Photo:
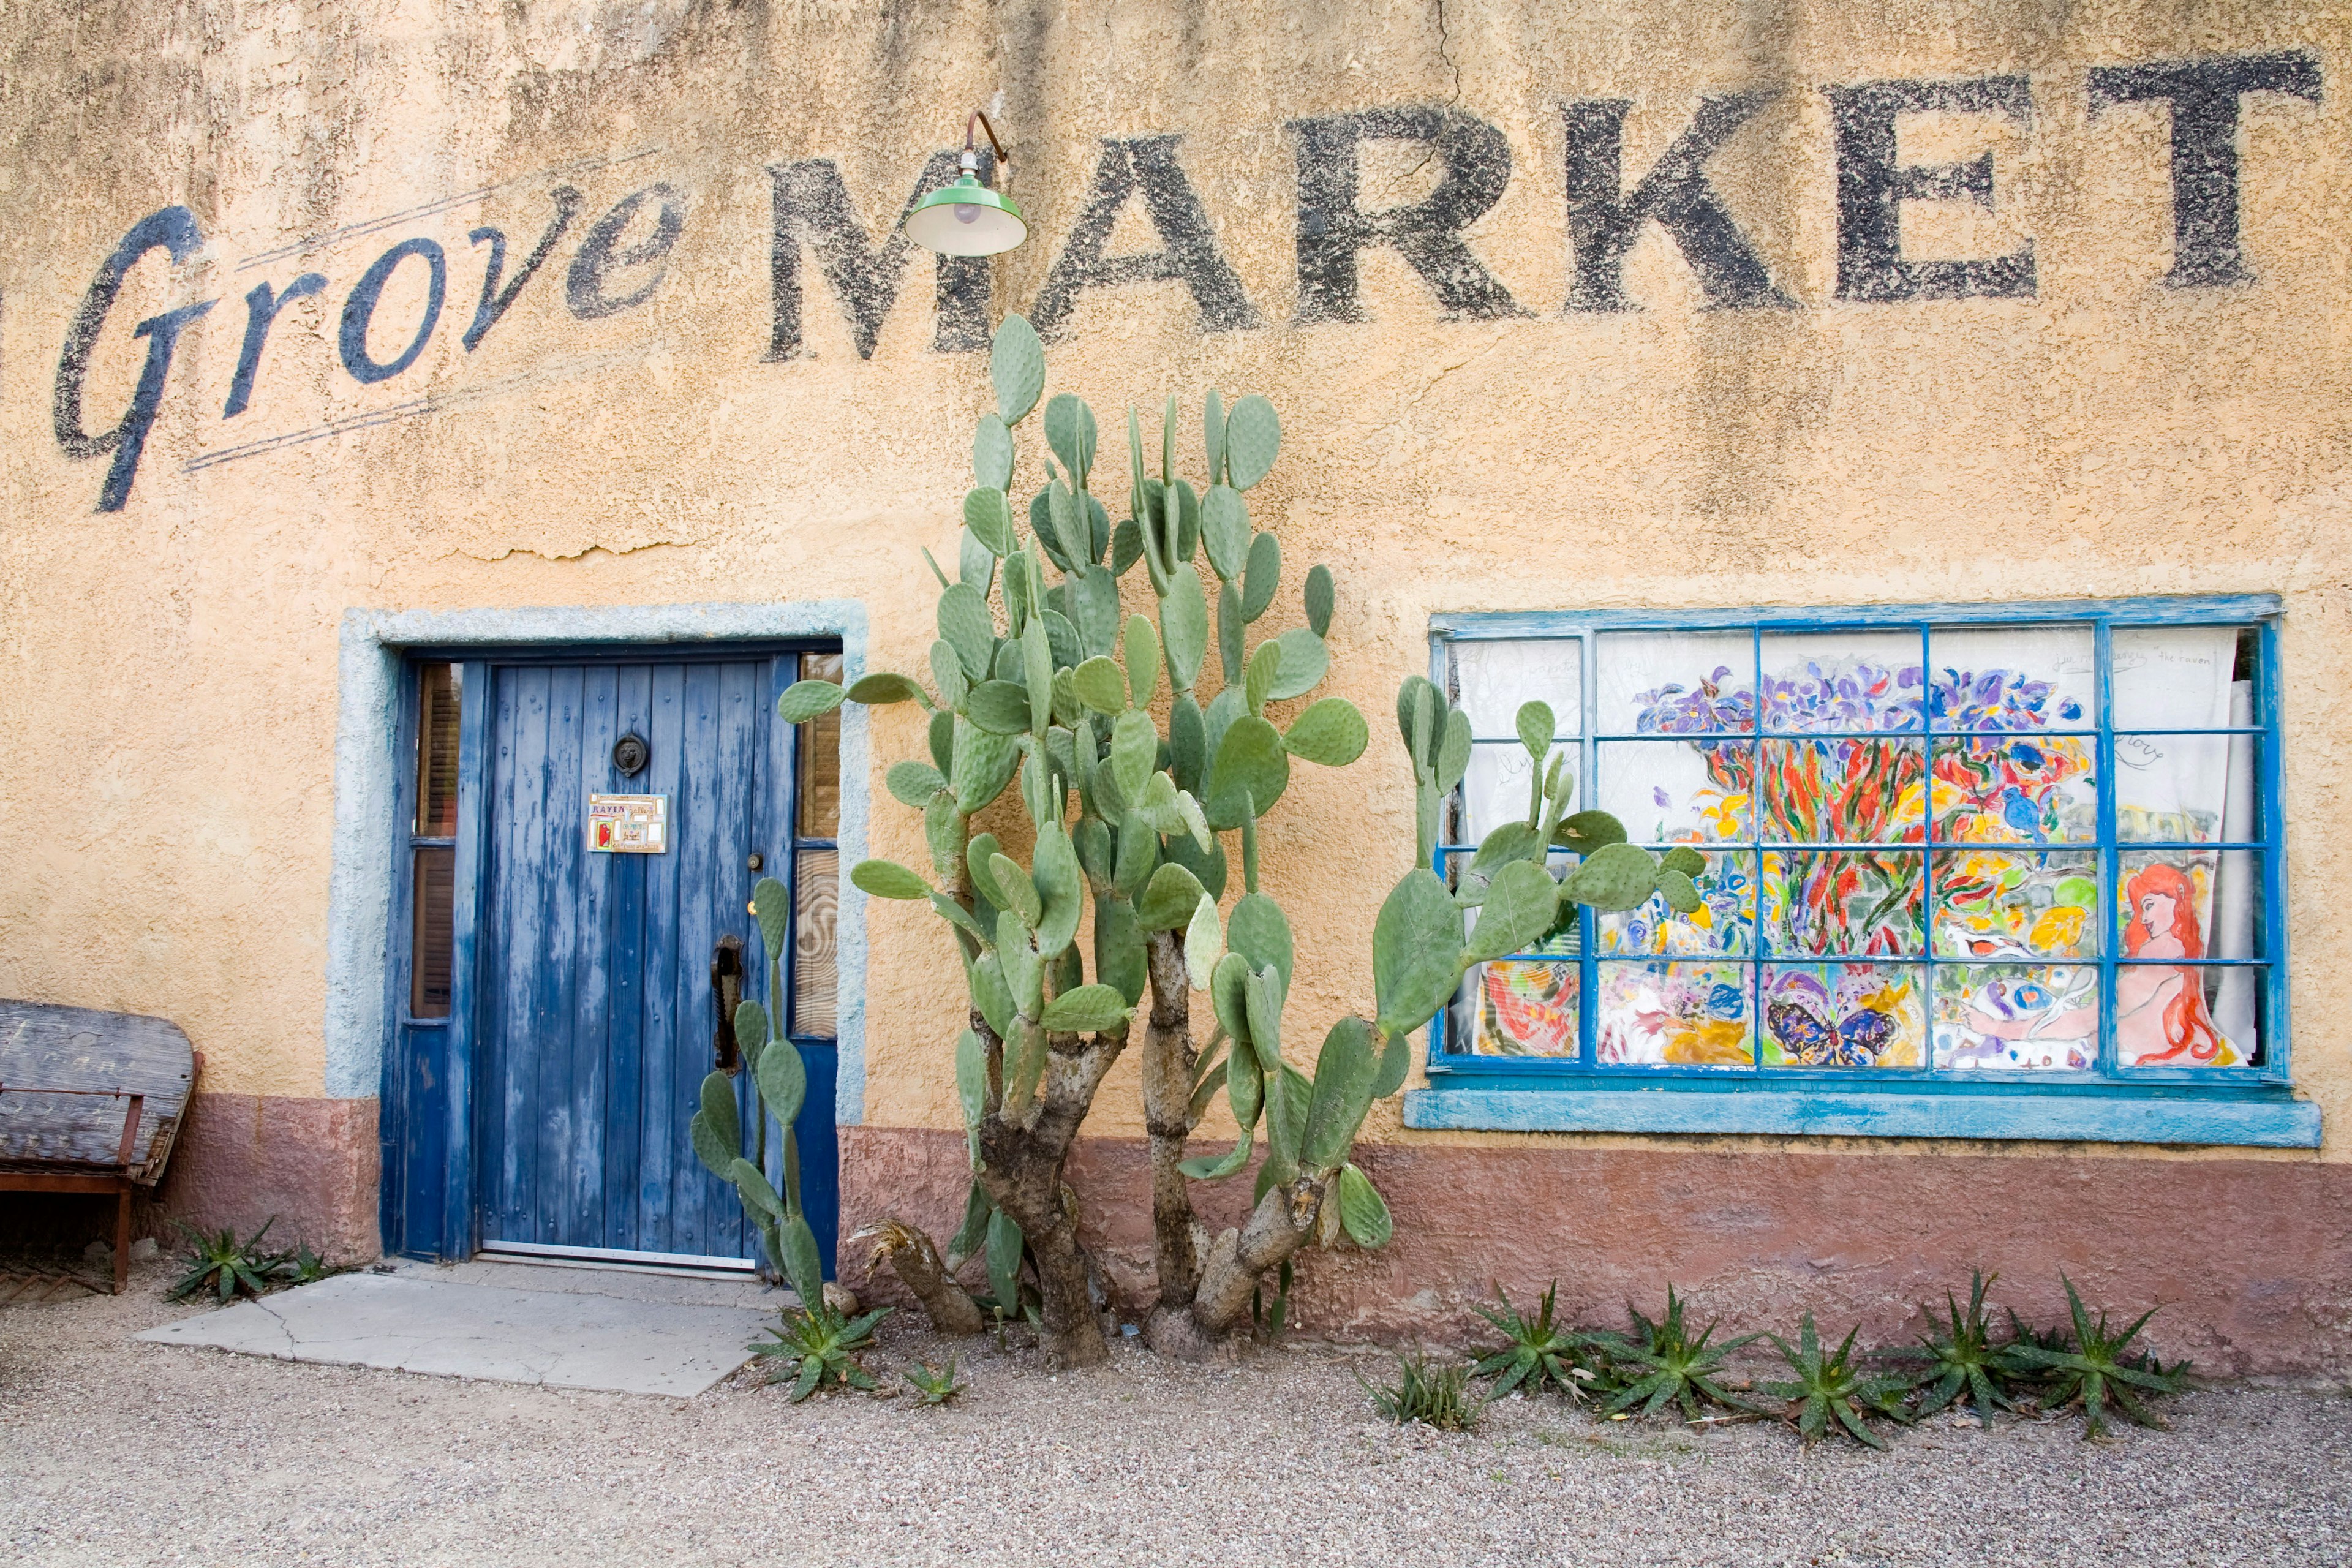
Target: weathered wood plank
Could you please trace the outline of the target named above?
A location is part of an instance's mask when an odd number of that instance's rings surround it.
[[[140,1128],[133,1145],[133,1180],[150,1185],[161,1176],[192,1089],[195,1062],[188,1037],[176,1025],[159,1017],[0,999],[0,1162],[65,1162],[111,1164],[119,1152],[125,1101],[90,1095],[43,1093],[47,1090],[118,1090],[144,1097]]]

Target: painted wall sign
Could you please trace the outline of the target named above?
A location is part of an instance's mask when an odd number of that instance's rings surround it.
[[[1502,197],[1514,175],[1509,140],[1498,126],[1458,108],[1410,103],[1286,121],[1296,167],[1294,325],[1364,322],[1359,260],[1380,249],[1401,258],[1450,319],[1486,321],[1535,317],[1479,258],[1468,232]],[[1700,97],[1664,153],[1638,174],[1623,168],[1622,127],[1633,100],[1592,97],[1561,104],[1569,286],[1557,317],[1639,309],[1623,289],[1623,258],[1652,223],[1668,237],[1711,310],[1787,311],[1802,308],[1710,182],[1706,166],[1785,89],[1769,88]],[[1905,256],[1905,205],[1933,201],[1994,207],[1994,154],[1947,163],[1901,162],[1896,127],[1906,114],[1968,115],[2035,132],[2033,85],[2014,73],[1951,80],[1892,79],[1824,87],[1832,133],[1836,280],[1832,305],[2033,298],[2040,285],[2032,237],[2003,256],[1934,259]],[[1087,290],[1181,282],[1204,333],[1265,330],[1269,319],[1223,255],[1210,215],[1182,167],[1178,133],[1103,138],[1080,208],[1027,312],[1046,336],[1063,333]],[[2320,101],[2323,73],[2316,50],[2295,50],[2091,68],[2086,82],[2089,135],[2115,105],[2159,102],[2168,107],[2172,263],[2155,283],[2181,290],[2244,285],[2256,276],[2240,244],[2239,132],[2242,103],[2254,94]],[[814,157],[770,164],[768,363],[803,358],[811,260],[867,359],[902,297],[913,250],[895,217],[877,237],[864,226],[835,159]],[[628,194],[571,239],[587,198],[570,183],[552,185],[548,223],[510,275],[508,236],[492,225],[467,236],[481,263],[478,303],[459,342],[470,354],[567,242],[574,247],[557,269],[566,311],[583,322],[625,314],[656,297],[693,215],[689,192],[659,181]],[[221,301],[205,299],[138,322],[146,356],[128,408],[103,432],[87,431],[82,395],[90,353],[129,270],[154,250],[184,266],[205,244],[193,213],[173,205],[140,219],[100,266],[69,326],[58,365],[52,421],[59,448],[71,458],[110,457],[97,510],[126,505],[181,338]],[[394,381],[413,367],[442,324],[456,261],[435,238],[399,239],[361,269],[341,300],[336,344],[341,366],[362,385]],[[992,273],[984,258],[934,257],[932,351],[958,354],[989,346]],[[338,288],[325,273],[305,270],[278,287],[265,279],[246,293],[241,347],[222,419],[248,414],[272,327],[288,303]],[[1360,163],[1367,142],[1421,147],[1439,175],[1426,196],[1395,207],[1365,207]],[[191,471],[364,424],[442,410],[457,399],[440,392],[382,411],[199,454]],[[423,277],[423,316],[404,343],[372,336],[377,304],[395,276]],[[243,271],[488,196],[491,186],[244,261]],[[1107,255],[1119,216],[1139,203],[1158,248]],[[957,176],[954,152],[928,154],[907,203]],[[546,177],[634,162],[648,152],[571,163]]]
[[[669,846],[668,822],[669,796],[659,795],[590,795],[587,798],[588,850],[597,853],[666,854]]]

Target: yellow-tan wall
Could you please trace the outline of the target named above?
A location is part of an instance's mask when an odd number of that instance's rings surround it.
[[[1267,829],[1266,862],[1307,954],[1292,1010],[1315,1025],[1367,996],[1370,913],[1411,852],[1411,802],[1389,702],[1437,610],[1898,602],[2267,591],[2282,594],[2295,1075],[2346,1157],[2347,950],[2328,891],[2347,879],[2337,696],[2346,687],[2347,387],[2352,18],[2291,5],[1566,4],[1429,4],[616,5],[125,3],[0,15],[0,993],[175,1017],[225,1094],[320,1097],[339,618],[345,610],[860,598],[870,615],[873,666],[919,668],[932,633],[918,545],[951,550],[986,356],[932,353],[929,267],[912,262],[874,355],[861,360],[820,270],[803,260],[805,353],[770,363],[770,163],[832,156],[877,236],[969,105],[994,104],[1033,238],[992,265],[993,310],[1028,307],[1061,248],[1105,137],[1168,132],[1265,327],[1208,335],[1176,283],[1089,290],[1049,355],[1049,389],[1083,393],[1112,427],[1127,403],[1262,391],[1283,413],[1285,456],[1253,506],[1294,565],[1329,561],[1341,584],[1331,686],[1374,715],[1372,751],[1343,774],[1305,769]],[[1407,102],[1452,104],[1500,128],[1514,160],[1508,189],[1468,238],[1528,316],[1452,321],[1393,253],[1365,254],[1362,322],[1296,325],[1294,119]],[[2035,298],[1861,304],[1835,300],[1837,186],[1826,84],[2030,73],[2031,124],[1960,116],[1906,128],[1908,160],[1996,153],[1995,211],[1911,210],[1920,254],[1996,255],[2032,238]],[[1627,314],[1568,314],[1560,103],[1625,97],[1629,181],[1682,130],[1704,93],[1780,89],[1707,169],[1798,310],[1711,310],[1655,225],[1627,260]],[[2248,97],[2240,147],[2246,286],[2172,289],[2167,116],[2160,105],[2087,110],[2091,67],[2313,48],[2328,80],[2323,101]],[[93,511],[105,459],[69,460],[50,429],[59,343],[96,267],[139,217],[176,202],[191,208],[208,244],[188,267],[141,262],[95,349],[86,402],[99,428],[129,401],[150,312],[217,298],[184,341],[129,504]],[[872,908],[866,1121],[878,1126],[951,1127],[951,952],[926,911]],[[335,311],[370,260],[413,234],[446,247],[449,301],[417,366],[364,388],[336,360]],[[560,273],[587,221],[655,179],[688,193],[687,225],[650,302],[599,321],[566,312]],[[546,220],[556,167],[634,152],[630,162],[574,171],[583,221],[475,353],[457,346],[481,277],[474,226],[503,226],[513,268]],[[222,419],[252,284],[316,268],[331,288],[278,321],[249,412]],[[873,852],[921,863],[919,821],[881,794],[880,769],[922,744],[898,708],[875,719]],[[192,459],[432,395],[445,407],[191,470]],[[1365,205],[1416,199],[1434,172],[1402,143],[1367,156]],[[1135,1132],[1138,1101],[1124,1077],[1102,1096],[1094,1129]],[[422,307],[413,286],[388,294],[375,342],[399,342]],[[255,268],[247,258],[400,212],[415,216]],[[1479,1142],[1402,1131],[1392,1104],[1375,1113],[1376,1141]],[[1152,247],[1132,206],[1110,248]]]

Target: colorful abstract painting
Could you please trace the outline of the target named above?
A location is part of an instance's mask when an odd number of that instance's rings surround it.
[[[2103,1034],[2125,1067],[2231,1067],[2255,1060],[2261,972],[2252,966],[2263,868],[2256,851],[2201,847],[2252,840],[2252,738],[2217,731],[2250,727],[2234,628],[2117,628],[2111,702],[2118,731],[2102,753],[2091,631],[2080,626],[1835,634],[1607,633],[1597,638],[1593,804],[1619,817],[1638,843],[1690,845],[1706,854],[1698,910],[1678,914],[1660,901],[1596,917],[1594,1060],[1601,1064],[2085,1072],[2099,1068]],[[1490,1054],[1577,1054],[1575,964],[1486,965],[1473,1049]],[[1481,820],[1517,815],[1524,776],[1496,784]],[[2103,899],[2102,825],[2112,820],[2116,886]],[[2103,942],[2115,942],[2112,993],[2103,999]]]

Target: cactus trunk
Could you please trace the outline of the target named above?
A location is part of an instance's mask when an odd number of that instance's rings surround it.
[[[1151,1173],[1155,1263],[1160,1307],[1181,1310],[1190,1303],[1198,1281],[1199,1265],[1187,1179],[1180,1170],[1191,1128],[1190,1104],[1198,1054],[1192,1047],[1189,1025],[1190,989],[1181,937],[1174,931],[1156,931],[1148,942],[1152,1005],[1144,1044],[1142,1087]]]

